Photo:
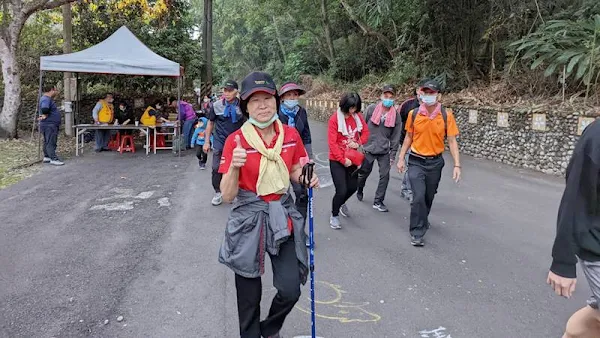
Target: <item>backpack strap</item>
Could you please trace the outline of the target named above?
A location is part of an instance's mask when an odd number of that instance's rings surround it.
[[[412,125],[413,127],[415,122],[419,109],[417,108],[413,108],[415,109],[411,110],[412,114],[412,118],[411,123],[412,121]]]
[[[448,118],[446,109],[442,104],[441,109],[441,113],[444,123],[445,130],[444,135],[445,138],[447,135],[447,120]],[[412,110],[412,120],[413,126],[418,113],[418,109],[416,108]]]
[[[447,113],[446,109],[442,104],[441,108],[441,112],[444,122],[445,131],[444,136],[446,139],[447,135]]]

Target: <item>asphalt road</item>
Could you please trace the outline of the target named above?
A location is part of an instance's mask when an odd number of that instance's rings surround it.
[[[45,167],[40,173],[0,192],[0,337],[236,337],[238,331],[233,273],[216,261],[229,206],[211,207],[210,171],[201,172],[191,151],[179,158],[167,153],[147,157],[140,154],[87,153],[82,157],[68,161],[64,167]],[[558,299],[545,284],[555,226],[556,212],[563,186],[561,179],[467,157],[462,160],[464,179],[458,186],[451,181],[451,160],[447,166],[432,211],[431,226],[424,249],[410,246],[408,231],[409,204],[400,198],[400,176],[394,172],[385,202],[392,211],[383,215],[370,207],[377,179],[375,170],[367,186],[365,202],[349,201],[352,218],[343,219],[343,230],[333,231],[328,225],[333,186],[316,191],[316,258],[318,333],[319,337],[560,337],[568,316],[584,304],[589,290],[582,279],[572,300]],[[308,283],[303,289],[303,298],[286,322],[281,334],[289,338],[310,333]],[[320,164],[318,171],[325,186],[329,184],[325,125],[312,122],[314,145]],[[269,271],[264,277],[263,314],[267,310],[274,292]]]

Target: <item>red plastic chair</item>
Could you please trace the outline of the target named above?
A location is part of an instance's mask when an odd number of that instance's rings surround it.
[[[166,142],[165,135],[156,135],[156,147],[161,148],[167,147],[166,146]],[[150,137],[150,149],[153,150],[154,150],[155,145],[154,144],[154,138],[152,134]]]
[[[120,152],[121,154],[125,151],[131,152],[135,153],[135,147],[134,140],[132,135],[126,135],[121,138]]]
[[[162,147],[166,147],[166,144],[165,135],[157,135],[157,147],[161,148]]]
[[[117,150],[119,147],[121,143],[121,139],[120,132],[117,132],[115,135],[111,136],[111,138],[108,144],[108,148],[112,150]]]

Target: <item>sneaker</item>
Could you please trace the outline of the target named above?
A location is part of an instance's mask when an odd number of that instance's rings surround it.
[[[45,163],[50,163],[51,161],[52,160],[48,157],[44,157],[42,162]]]
[[[359,201],[363,201],[364,195],[362,190],[358,190],[356,194],[357,198]]]
[[[411,236],[411,245],[415,246],[416,247],[420,247],[424,246],[424,242],[423,238],[418,238],[414,236]]]
[[[55,160],[51,160],[49,163],[56,166],[60,166],[64,165],[64,162],[61,161],[57,159]]]
[[[222,204],[223,200],[222,195],[219,191],[218,193],[216,193],[211,202],[213,206],[217,206]]]
[[[200,170],[205,170],[206,168],[206,164],[202,163],[199,164]]]
[[[342,216],[346,217],[350,217],[349,209],[348,208],[346,204],[343,204],[340,208],[340,210],[339,211]]]
[[[268,336],[267,338],[281,338],[280,334],[278,333],[280,332],[277,333],[273,335]]]
[[[330,227],[333,229],[337,230],[342,229],[339,219],[339,217],[335,216],[331,216],[330,219]]]
[[[381,212],[387,212],[389,211],[387,207],[381,202],[376,202],[373,204],[373,208]]]

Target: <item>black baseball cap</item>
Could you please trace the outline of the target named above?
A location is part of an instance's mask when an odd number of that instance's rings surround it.
[[[265,92],[271,95],[277,95],[277,88],[274,81],[270,75],[266,73],[262,72],[253,72],[249,74],[242,80],[240,96],[242,100],[246,100],[253,94],[257,92]]]
[[[224,84],[222,88],[238,90],[239,89],[238,84],[236,81],[232,80],[227,80]]]
[[[441,91],[441,87],[440,83],[435,80],[428,80],[421,86],[422,90],[426,88],[436,92],[440,92]]]
[[[394,96],[396,93],[394,87],[390,85],[384,85],[382,89],[382,93],[386,93],[387,92],[392,93]]]

